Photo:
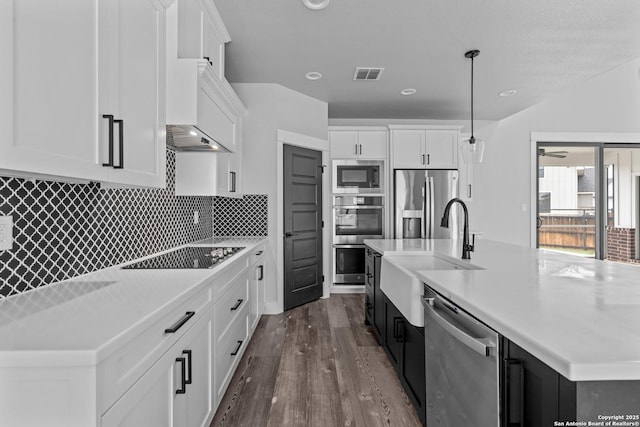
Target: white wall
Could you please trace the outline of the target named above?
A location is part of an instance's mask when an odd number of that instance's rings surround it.
[[[640,65],[640,58],[567,90],[556,96],[498,122],[494,127],[480,129],[475,133],[486,141],[485,161],[476,167],[476,196],[474,200],[474,220],[479,222],[473,227],[485,231],[487,238],[529,246],[532,226],[529,210],[535,208],[531,203],[531,150],[530,141],[532,132],[599,132],[608,133],[627,132],[640,133],[640,81],[638,72]]]
[[[277,270],[282,261],[277,259],[278,241],[277,231],[278,227],[277,214],[279,208],[277,199],[278,181],[277,135],[279,129],[319,139],[327,140],[328,132],[328,104],[276,84],[245,83],[232,85],[234,89],[246,107],[247,112],[243,120],[243,156],[242,161],[243,191],[248,194],[266,194],[268,198],[268,239],[269,251],[265,271],[268,287],[266,291],[266,313],[278,313],[283,311],[283,282],[277,278]]]

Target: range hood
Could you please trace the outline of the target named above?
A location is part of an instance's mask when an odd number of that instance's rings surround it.
[[[166,144],[178,151],[189,151],[221,153],[229,153],[230,151],[195,126],[189,125],[166,125]]]

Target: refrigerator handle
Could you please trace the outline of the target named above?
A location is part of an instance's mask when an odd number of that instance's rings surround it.
[[[435,217],[434,204],[434,181],[432,176],[429,176],[427,180],[428,184],[428,193],[429,197],[428,202],[429,216],[429,220],[427,224],[429,228],[429,234],[428,238],[434,238]]]
[[[429,238],[429,226],[430,218],[428,212],[428,200],[429,194],[428,185],[428,181],[425,181],[422,190],[422,204],[423,208],[421,226],[421,238]]]

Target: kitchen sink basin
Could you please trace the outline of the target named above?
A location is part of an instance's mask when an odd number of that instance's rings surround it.
[[[470,270],[479,268],[470,264],[466,265],[460,265],[429,254],[411,255],[405,254],[401,255],[386,255],[382,257],[380,281],[380,288],[412,325],[420,327],[424,326],[423,309],[421,302],[421,298],[423,294],[423,282],[414,274],[421,270]]]

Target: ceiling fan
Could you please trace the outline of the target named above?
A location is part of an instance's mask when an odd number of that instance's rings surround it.
[[[542,156],[541,157],[545,156],[557,158],[563,158],[567,157],[568,151],[554,151],[548,152],[543,148],[539,148],[538,151],[538,156]]]

